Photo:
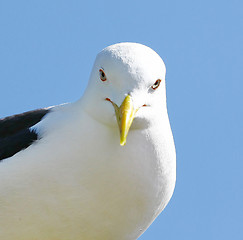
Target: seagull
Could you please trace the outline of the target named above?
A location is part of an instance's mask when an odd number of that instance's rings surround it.
[[[136,43],[118,43],[105,48],[97,56],[92,70],[87,88],[81,98],[75,102],[27,112],[0,119],[0,239],[11,240],[135,240],[146,230],[166,206],[173,194],[176,178],[176,155],[173,137],[167,112],[165,81],[165,65],[159,55],[149,47]]]

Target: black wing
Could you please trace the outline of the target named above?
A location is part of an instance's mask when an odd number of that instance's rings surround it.
[[[19,114],[0,119],[0,160],[10,157],[31,145],[34,141],[38,139],[38,136],[36,132],[30,129],[33,126],[40,121],[45,115],[51,111],[50,107],[49,109],[40,109]]]

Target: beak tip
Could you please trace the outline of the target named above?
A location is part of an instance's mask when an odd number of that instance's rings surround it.
[[[126,144],[126,140],[121,140],[120,143],[121,146],[124,146]]]

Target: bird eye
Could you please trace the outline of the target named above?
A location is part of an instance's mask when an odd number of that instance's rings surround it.
[[[160,79],[156,80],[156,82],[150,87],[154,90],[156,90],[159,86],[161,82],[161,79]]]
[[[103,69],[99,69],[99,72],[100,78],[102,81],[106,81],[107,79],[107,78],[105,74]]]

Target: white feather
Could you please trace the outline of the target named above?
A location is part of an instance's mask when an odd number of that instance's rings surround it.
[[[108,240],[129,240],[136,239],[141,235],[164,208],[172,196],[176,176],[175,149],[167,113],[165,93],[165,68],[162,60],[154,51],[143,45],[131,43],[124,43],[114,45],[103,50],[98,56],[94,65],[88,87],[83,97],[77,102],[54,107],[49,115],[35,126],[42,138],[26,149],[0,163],[0,239],[9,240],[73,240],[77,239]],[[143,107],[139,109],[127,139],[127,143],[123,148],[119,144],[119,133],[112,104],[104,100],[107,96],[119,105],[128,93],[133,97],[134,105],[141,106],[146,103],[150,107]],[[104,70],[108,78],[107,82],[100,81],[98,73],[101,66]],[[162,81],[161,86],[152,93],[150,87],[159,77]]]

